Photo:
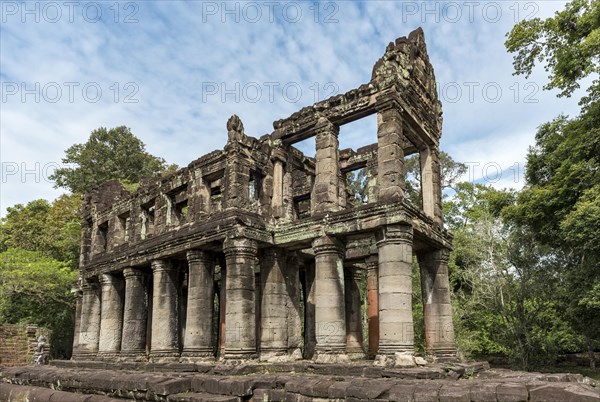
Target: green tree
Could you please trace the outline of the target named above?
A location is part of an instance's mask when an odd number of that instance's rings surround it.
[[[0,220],[0,251],[4,251],[9,248],[17,248],[32,251],[37,251],[47,256],[63,262],[69,263],[73,268],[77,267],[79,248],[80,222],[79,212],[82,202],[80,195],[62,195],[51,204],[42,199],[30,201],[27,205],[20,204],[7,208],[7,215]]]
[[[6,216],[0,220],[0,246],[2,251],[12,247],[18,247],[27,250],[33,250],[44,249],[46,245],[44,239],[40,235],[44,230],[46,223],[48,213],[50,209],[50,205],[48,201],[41,199],[31,201],[26,205],[18,204],[12,207],[8,207]]]
[[[348,195],[349,201],[353,206],[359,206],[365,204],[368,200],[368,176],[366,167],[355,171],[349,172],[346,176],[346,191]]]
[[[406,158],[404,167],[405,171],[406,193],[410,200],[416,205],[421,205],[421,170],[419,154],[415,154]],[[443,151],[440,154],[440,170],[442,190],[453,188],[461,177],[467,172],[467,167],[464,163],[457,162],[447,153]]]
[[[580,87],[580,81],[587,77],[593,77],[593,82],[587,90],[588,94],[581,101],[581,105],[588,105],[600,99],[600,82],[597,77],[600,72],[600,0],[574,0],[567,4],[564,10],[556,13],[554,17],[545,19],[535,18],[518,22],[508,35],[505,45],[509,52],[516,52],[513,64],[517,75],[524,74],[528,77],[537,63],[545,62],[545,68],[550,74],[546,89],[557,89],[561,91],[559,96],[571,96],[574,91]]]
[[[454,249],[450,256],[449,267],[450,280],[453,291],[454,312],[458,346],[462,354],[469,356],[509,355],[510,347],[499,336],[503,331],[503,320],[499,309],[505,297],[506,285],[503,275],[508,266],[506,255],[506,239],[508,235],[508,229],[501,220],[500,215],[502,208],[511,203],[513,198],[513,194],[496,190],[488,186],[464,182],[455,185],[455,194],[444,202],[445,222],[454,235]]]
[[[36,324],[48,328],[52,331],[51,340],[54,357],[67,357],[70,352],[73,330],[74,299],[70,292],[70,287],[77,278],[77,273],[66,264],[44,256],[40,252],[11,248],[0,253],[0,323],[21,323]]]
[[[74,164],[74,167],[57,168],[50,178],[56,182],[55,186],[68,189],[74,193],[85,193],[102,183],[114,179],[119,180],[126,184],[138,183],[144,177],[156,177],[165,169],[165,161],[146,152],[144,143],[132,134],[129,128],[121,126],[110,129],[102,127],[93,131],[86,143],[73,145],[66,150],[66,157],[61,161],[66,164]]]
[[[531,228],[537,240],[566,256],[559,274],[563,279],[562,295],[564,316],[584,337],[590,356],[593,349],[600,347],[599,298],[596,290],[600,285],[600,255],[599,251],[600,205],[600,102],[594,102],[579,117],[569,120],[563,116],[541,126],[536,135],[536,145],[529,150],[527,158],[526,179],[527,185],[519,195],[517,205],[505,211],[507,217],[520,225]],[[590,364],[594,365],[591,357]]]
[[[455,186],[456,194],[444,203],[447,223],[454,234],[454,247],[450,261],[450,277],[453,290],[458,345],[463,354],[485,358],[495,355],[507,357],[513,365],[526,369],[537,367],[555,362],[559,353],[578,350],[584,342],[564,316],[565,298],[561,274],[567,257],[562,252],[539,242],[529,228],[517,225],[504,217],[506,211],[515,205],[516,195],[514,191],[498,190],[480,184],[460,183]]]
[[[563,283],[554,299],[561,301],[560,309],[562,318],[570,323],[583,336],[590,355],[590,365],[594,365],[592,350],[600,347],[600,291],[600,260],[598,232],[600,221],[600,83],[597,76],[600,71],[600,0],[573,0],[561,11],[546,20],[535,19],[517,24],[509,34],[505,44],[508,50],[517,53],[514,60],[515,73],[530,75],[537,62],[545,62],[545,69],[551,73],[546,89],[555,88],[561,91],[560,96],[570,96],[585,78],[592,78],[592,83],[581,100],[582,112],[578,117],[570,120],[565,116],[560,116],[551,122],[541,125],[536,135],[536,145],[528,150],[525,187],[519,195],[517,205],[504,211],[506,218],[529,230],[538,242],[553,249],[553,254],[562,256],[561,266],[558,275]]]

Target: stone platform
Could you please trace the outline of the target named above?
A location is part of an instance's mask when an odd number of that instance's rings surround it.
[[[531,373],[492,369],[486,363],[448,364],[430,364],[425,367],[406,369],[390,369],[359,363],[336,365],[304,363],[284,364],[262,364],[250,363],[205,365],[195,364],[174,364],[75,362],[56,361],[53,366],[36,366],[0,368],[0,402],[25,401],[100,402],[132,400],[141,401],[191,402],[208,401],[397,401],[558,401],[600,401],[600,391],[595,380],[576,374],[553,374]]]

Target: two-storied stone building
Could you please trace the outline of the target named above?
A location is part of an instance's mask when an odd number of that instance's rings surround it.
[[[453,357],[455,348],[448,278],[448,257],[452,239],[442,223],[439,148],[442,120],[433,72],[421,29],[388,45],[383,57],[375,65],[370,83],[315,104],[274,123],[274,132],[257,139],[246,135],[237,115],[227,121],[228,141],[224,149],[207,154],[174,173],[129,193],[116,182],[109,182],[87,195],[82,219],[81,288],[75,291],[78,296],[74,359],[182,361],[220,357],[227,359],[257,358],[269,361],[305,358],[323,362],[340,362],[352,357],[376,356],[377,364],[411,364],[413,351],[412,266],[414,254],[420,265],[427,352],[438,357]],[[339,126],[377,113],[377,143],[355,150],[339,150]],[[420,156],[422,205],[415,206],[405,196],[404,157],[416,153]],[[359,205],[349,201],[346,175],[358,169],[367,169],[367,199]],[[306,157],[292,144],[316,136],[316,156]],[[368,304],[368,332],[363,330],[361,314],[361,290]]]

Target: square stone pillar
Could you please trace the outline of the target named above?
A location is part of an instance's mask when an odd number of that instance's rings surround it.
[[[73,341],[72,356],[74,357],[78,354],[79,350],[80,326],[81,322],[82,302],[83,294],[79,286],[77,286],[71,290],[75,298],[76,304],[74,324],[74,336]]]
[[[226,301],[225,312],[226,316],[225,323],[225,349],[224,358],[229,359],[246,359],[256,357],[256,321],[255,268],[257,252],[257,245],[255,241],[247,238],[229,238],[224,241],[223,249],[226,259]]]
[[[146,351],[146,343],[148,312],[148,291],[147,282],[148,278],[145,272],[139,269],[133,268],[125,268],[123,272],[125,280],[125,296],[123,320],[123,331],[120,356],[122,360],[139,361],[147,360]]]
[[[286,160],[285,153],[281,148],[280,142],[275,144],[271,156],[271,160],[273,163],[273,193],[271,203],[273,217],[280,218],[285,215],[283,198],[284,200],[284,168]]]
[[[434,221],[442,226],[443,222],[442,199],[441,167],[440,160],[440,153],[439,148],[431,148],[431,164],[433,187],[434,213]]]
[[[316,154],[315,181],[311,197],[311,204],[312,212],[316,213],[340,210],[340,182],[339,141],[338,142],[339,127],[333,124],[323,117],[317,123],[314,130],[316,135]]]
[[[367,271],[367,297],[368,307],[367,311],[368,319],[368,332],[369,336],[368,345],[368,355],[372,358],[376,356],[379,346],[379,318],[378,295],[378,257],[372,255],[366,259]]]
[[[426,215],[433,218],[435,213],[434,208],[435,201],[434,200],[434,187],[432,165],[432,156],[429,148],[420,151],[420,158],[421,184],[422,204],[422,208]]]
[[[228,143],[225,149],[227,154],[226,158],[223,195],[225,208],[242,208],[247,207],[249,200],[249,192],[248,185],[250,178],[250,173],[249,168],[245,163],[245,155],[239,143]]]
[[[117,276],[112,274],[104,274],[100,276],[101,292],[102,292],[99,349],[98,356],[107,359],[116,359],[121,349],[121,342],[123,323],[123,278]]]
[[[414,332],[412,312],[412,227],[403,225],[388,225],[378,235],[377,245],[378,249],[379,321],[379,348],[375,363],[381,365],[414,366]]]
[[[345,270],[345,297],[346,319],[346,330],[347,352],[351,358],[364,358],[365,356],[363,345],[361,299],[360,289],[363,275],[363,271],[356,267],[352,267]]]
[[[294,169],[292,165],[288,163],[284,164],[283,183],[283,209],[284,213],[283,216],[287,221],[291,220],[294,215],[293,189],[292,173]]]
[[[177,361],[179,357],[179,339],[178,332],[179,326],[178,319],[177,306],[178,293],[177,272],[168,260],[155,260],[151,263],[153,274],[153,289],[151,337],[150,361],[155,362],[160,362]]]
[[[94,358],[98,352],[98,348],[100,329],[101,307],[101,297],[100,288],[96,277],[84,280],[82,288],[82,300],[79,343],[78,348],[78,354],[74,357],[78,360],[84,360]]]
[[[214,307],[214,274],[215,256],[210,252],[199,250],[188,250],[187,257],[189,269],[188,280],[188,291],[186,321],[184,344],[182,359],[188,361],[199,359],[213,358],[212,330]]]
[[[451,305],[448,272],[449,250],[442,249],[417,255],[419,263],[421,276],[421,285],[423,300],[425,331],[425,337],[427,349],[427,353],[440,358],[456,358],[456,348]]]
[[[378,194],[378,202],[389,203],[403,201],[405,185],[404,172],[404,154],[403,147],[404,143],[403,124],[400,105],[392,94],[385,94],[378,97],[376,106],[378,113],[378,153],[377,157],[378,165],[378,174],[377,178]]]
[[[349,361],[346,351],[346,325],[343,256],[344,250],[342,245],[336,238],[329,236],[324,236],[314,240],[312,245],[315,256],[315,316],[316,340],[315,361],[323,363],[344,362]]]
[[[439,150],[436,148],[428,148],[420,151],[422,192],[423,206],[423,211],[436,222],[441,225],[442,221],[442,195],[439,156]]]

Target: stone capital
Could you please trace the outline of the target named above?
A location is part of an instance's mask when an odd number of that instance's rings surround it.
[[[277,148],[273,148],[271,154],[270,158],[273,163],[279,162],[286,165],[287,159],[285,151],[282,148],[278,147]]]
[[[142,277],[147,276],[145,272],[139,269],[128,267],[123,270],[123,274],[126,280],[127,279],[128,279],[136,277]]]
[[[312,245],[315,254],[337,254],[343,256],[344,250],[344,246],[341,241],[336,238],[332,236],[323,236],[313,240]]]
[[[206,250],[191,249],[186,252],[186,257],[189,263],[190,262],[202,262],[209,263],[213,261],[214,257],[211,252],[205,251]]]
[[[397,92],[393,90],[389,90],[381,94],[376,98],[375,107],[376,111],[380,113],[392,110],[396,111],[400,114],[403,110],[400,103],[400,98]]]
[[[349,275],[353,280],[358,281],[362,280],[366,271],[364,268],[354,266],[352,267],[347,268],[347,271]]]
[[[231,256],[245,256],[252,257],[256,256],[257,250],[257,242],[252,239],[244,238],[238,237],[240,238],[226,238],[223,244],[223,251],[226,257]]]
[[[369,255],[371,256],[365,258],[365,263],[368,271],[376,270],[378,267],[378,261],[379,259],[377,255]]]
[[[169,272],[173,270],[174,269],[171,263],[167,260],[153,260],[151,263],[151,267],[153,272]]]
[[[377,234],[377,246],[389,244],[412,244],[413,238],[413,231],[412,226],[406,225],[389,225],[380,230]]]
[[[85,291],[93,290],[98,288],[99,286],[98,277],[94,276],[93,277],[89,277],[82,280],[82,290]]]
[[[99,281],[102,287],[111,287],[116,285],[120,282],[120,278],[112,274],[103,274],[99,276]]]
[[[336,136],[339,134],[339,126],[334,124],[328,119],[324,117],[319,117],[313,129],[313,133],[316,135],[327,134],[332,134]]]

